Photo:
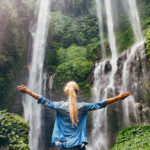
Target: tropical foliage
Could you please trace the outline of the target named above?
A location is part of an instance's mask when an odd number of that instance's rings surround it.
[[[20,116],[6,112],[7,111],[0,111],[0,147],[8,145],[10,150],[29,150],[28,141],[28,133],[29,127],[28,125]]]
[[[121,131],[120,132],[118,136],[117,137],[116,143],[114,147],[109,150],[146,150],[150,149],[150,125],[135,125],[130,127],[129,127]]]
[[[147,57],[149,57],[150,59],[150,29],[149,29],[146,36],[146,53]]]

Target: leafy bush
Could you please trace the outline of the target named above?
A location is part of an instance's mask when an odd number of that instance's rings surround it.
[[[1,145],[5,144],[2,142],[8,143],[9,147],[10,150],[29,150],[28,141],[28,133],[29,127],[28,125],[20,116],[6,112],[7,111],[0,111],[0,143]]]
[[[64,85],[67,81],[74,80],[77,82],[81,82],[85,80],[88,76],[90,72],[92,67],[92,63],[87,61],[87,51],[86,47],[79,46],[73,45],[70,46],[70,47],[66,49],[62,48],[61,47],[58,51],[57,49],[57,58],[58,64],[59,64],[57,69],[56,72],[55,82],[57,86],[60,85]]]
[[[112,148],[109,150],[146,150],[150,149],[150,125],[135,125],[130,127],[129,127],[125,129],[120,132],[117,138],[116,145]]]
[[[147,57],[150,57],[150,29],[149,29],[146,36],[146,53]]]
[[[103,56],[100,55],[102,55],[101,50],[101,44],[99,40],[97,40],[87,45],[87,53],[88,57],[87,55],[88,60],[94,61],[95,60],[101,60],[99,59]]]
[[[92,65],[92,64],[85,59],[78,58],[74,58],[76,59],[73,59],[61,64],[62,65],[59,65],[56,71],[56,73],[55,82],[57,87],[63,86],[65,83],[71,80],[73,80],[77,82],[80,82],[85,80],[88,76],[90,72]]]
[[[85,47],[78,46],[74,45],[71,45],[70,47],[66,49],[63,48],[59,48],[58,52],[57,50],[57,59],[59,64],[60,64],[73,59],[76,58],[85,58],[86,60],[87,56],[87,51]]]

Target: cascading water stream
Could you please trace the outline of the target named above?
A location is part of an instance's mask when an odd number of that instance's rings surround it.
[[[127,54],[127,58],[125,62],[124,62],[122,74],[122,91],[126,91],[128,90],[128,86],[130,81],[129,78],[133,78],[132,84],[130,85],[132,88],[133,89],[137,89],[138,78],[136,74],[136,72],[132,72],[132,75],[130,72],[131,65],[135,57],[137,50],[137,49],[141,48],[140,49],[144,48],[144,41],[143,41],[139,42],[140,43],[134,45],[131,49],[131,51],[128,51]],[[130,97],[125,100],[127,101],[123,101],[123,106],[124,110],[123,108],[124,114],[123,112],[124,118],[123,116],[124,121],[124,125],[127,126],[131,125],[130,124],[130,115],[129,106],[133,108],[132,111],[133,114],[137,124],[138,122],[138,117],[136,117],[136,104],[134,100],[135,99],[133,94],[134,94],[133,92],[131,97],[130,95]],[[141,58],[143,55],[141,50],[141,52]],[[135,92],[136,92],[136,90],[132,91]]]
[[[111,49],[112,57],[110,60],[104,60],[104,61],[97,64],[95,69],[94,73],[93,98],[95,102],[104,99],[106,99],[108,95],[116,96],[113,94],[118,93],[123,91],[127,91],[128,89],[127,81],[131,82],[130,81],[129,71],[130,63],[132,64],[132,59],[136,53],[139,47],[143,48],[143,46],[140,46],[145,42],[139,42],[143,39],[141,30],[140,26],[140,22],[137,10],[136,1],[134,0],[133,1],[129,0],[127,1],[129,9],[129,14],[131,14],[130,19],[134,35],[136,40],[136,44],[132,47],[131,52],[127,51],[127,57],[125,61],[123,64],[122,73],[122,77],[116,81],[115,77],[118,70],[119,69],[117,65],[119,58],[117,52],[116,39],[114,29],[113,14],[111,6],[111,1],[109,0],[105,0],[105,6],[107,21],[108,34],[110,49]],[[110,127],[107,123],[110,118],[108,118],[107,113],[111,109],[106,108],[102,110],[99,110],[93,113],[93,121],[92,138],[92,142],[91,146],[88,146],[88,150],[107,150],[108,148],[108,143],[112,143],[108,140],[110,139],[111,135],[108,130]],[[112,109],[116,109],[117,112],[119,108],[123,111],[123,116],[121,117],[124,117],[122,125],[125,127],[129,126],[130,124],[130,116],[132,113],[132,118],[135,118],[135,122],[137,122],[138,123],[136,115],[136,105],[134,101],[134,95],[132,95],[132,96],[122,103],[122,109],[120,105],[118,105],[118,107]],[[100,14],[100,5],[98,0],[94,0],[97,1],[97,14]],[[133,81],[134,87],[132,88],[137,90],[136,85],[138,81]],[[121,81],[122,79],[122,84],[117,87],[116,83]],[[101,21],[102,16],[98,17],[100,21]],[[100,27],[102,22],[98,22]],[[121,129],[122,126],[117,130]],[[120,89],[118,90],[116,92],[116,89]],[[117,123],[115,124],[119,127]]]
[[[106,99],[111,89],[114,91],[114,76],[117,70],[117,52],[116,39],[114,31],[114,24],[113,20],[111,4],[110,0],[105,0],[105,5],[107,21],[108,34],[110,49],[111,49],[112,57],[110,61],[106,60],[101,63],[97,64],[94,73],[94,80],[93,93],[93,97],[94,101],[98,101],[104,99]],[[107,130],[107,108],[105,108],[105,109],[97,111],[93,113],[93,121],[92,140],[92,149],[95,150],[100,150],[98,149],[106,150],[108,149],[107,138],[108,135]],[[106,67],[105,69],[106,62],[111,72],[106,76],[105,75],[104,76]],[[110,65],[111,67],[110,69],[109,67]],[[91,149],[91,147],[88,148]]]
[[[41,94],[42,90],[43,70],[43,65],[45,54],[45,48],[48,30],[49,19],[49,15],[50,9],[49,11],[50,5],[50,0],[41,0],[39,3],[39,8],[37,24],[36,28],[35,33],[32,33],[33,37],[33,48],[29,73],[28,85],[27,86],[30,90],[36,92],[36,93]],[[28,123],[30,127],[29,134],[29,143],[31,150],[41,150],[39,143],[39,139],[41,131],[41,106],[37,104],[38,103],[29,96],[25,96],[25,98],[23,102],[24,112],[24,118]]]
[[[117,49],[116,42],[116,38],[114,30],[114,29],[113,14],[111,6],[111,1],[109,0],[105,0],[105,5],[107,20],[108,35],[109,43],[112,55],[112,59],[116,59],[117,57]]]
[[[96,4],[97,16],[98,20],[99,30],[100,35],[101,45],[103,56],[104,59],[106,56],[106,51],[104,43],[104,38],[103,23],[103,19],[102,15],[103,17],[102,12],[102,0],[95,0]]]
[[[49,79],[49,83],[48,83],[50,91],[52,91],[53,87],[53,84],[54,78],[56,74],[55,73],[51,75]]]
[[[126,2],[128,3],[128,7],[127,7],[128,9],[126,10],[128,14],[132,27],[132,28],[135,38],[136,43],[142,41],[140,40],[144,40],[143,39],[141,28],[140,20],[137,7],[136,0],[127,0]]]
[[[141,40],[144,40],[141,29],[140,19],[137,7],[136,0],[127,0],[126,3],[127,3],[126,12],[128,13],[129,19],[131,24],[135,39],[135,44],[131,49],[131,50],[130,54],[126,54],[128,55],[127,58],[128,58],[124,64],[123,68],[123,72],[122,81],[123,81],[122,86],[122,91],[127,91],[127,82],[129,79],[129,69],[130,65],[129,65],[131,62],[133,56],[134,58],[134,55],[138,46],[143,45],[141,44],[145,42]],[[129,98],[125,101],[121,104],[123,104],[124,118],[124,122],[125,126],[128,126],[130,123],[129,109],[129,105],[135,106],[134,97],[135,96],[130,96],[130,100]],[[136,82],[134,80],[133,84],[135,85]],[[134,111],[136,108],[132,110]]]
[[[105,97],[103,98],[107,98],[108,94],[110,88],[113,88],[114,81],[114,76],[117,70],[117,58],[118,54],[117,53],[116,38],[115,34],[114,29],[113,14],[111,6],[111,1],[109,0],[105,0],[105,5],[107,20],[108,36],[110,48],[112,56],[111,61],[110,60],[112,67],[112,71],[110,76],[110,80],[108,85],[106,89],[105,90]],[[115,89],[111,89],[113,90]]]

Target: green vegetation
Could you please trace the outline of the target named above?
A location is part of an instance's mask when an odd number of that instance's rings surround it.
[[[94,41],[86,46],[87,48],[87,59],[94,62],[94,61],[98,60],[99,61],[102,57],[101,48],[101,44],[99,40],[97,42],[97,39],[95,38],[91,40]]]
[[[71,60],[61,64],[62,65],[59,65],[56,71],[56,75],[55,80],[57,86],[63,85],[68,81],[73,80],[77,82],[80,82],[85,80],[88,76],[90,72],[91,68],[91,62],[90,64],[87,60],[83,59],[79,59],[77,58],[72,60]]]
[[[150,1],[148,0],[140,1],[142,0],[137,0],[138,6],[139,9],[141,22],[142,28],[144,35],[146,35],[150,25]]]
[[[52,71],[56,71],[56,75],[54,85],[55,83],[55,87],[59,87],[65,84],[67,81],[72,80],[79,82],[84,82],[89,75],[92,67],[92,63],[96,60],[97,56],[96,55],[101,56],[100,52],[101,53],[99,40],[98,25],[96,16],[91,16],[91,15],[74,18],[62,15],[60,12],[53,12],[51,15],[50,31],[49,35],[50,35],[49,39],[50,43],[49,47],[47,51],[47,54],[45,62],[47,67],[50,72]],[[94,51],[97,51],[95,55],[94,52]],[[50,62],[49,59],[53,59]],[[80,84],[83,85],[82,83]]]
[[[68,81],[70,80],[74,80],[78,82],[84,82],[90,73],[92,67],[92,63],[95,60],[90,58],[97,57],[93,55],[95,50],[98,47],[97,54],[102,52],[100,50],[99,37],[97,20],[96,16],[91,16],[91,15],[74,18],[62,15],[60,12],[52,12],[51,15],[50,31],[49,36],[50,34],[49,40],[50,42],[45,62],[47,67],[50,72],[52,71],[56,71],[56,75],[54,85],[55,83],[55,87],[59,87],[63,85]],[[89,44],[92,43],[96,43],[96,47],[95,48],[95,44],[91,45]]]
[[[5,111],[0,111],[0,146],[4,146],[8,145],[10,150],[29,150],[28,141],[28,133],[29,127],[27,123],[19,116],[14,114],[9,113]]]
[[[71,45],[70,47],[66,49],[62,48],[59,48],[57,52],[57,59],[59,64],[63,63],[67,61],[69,61],[76,58],[85,59],[87,58],[87,51],[85,47],[83,47],[75,45]]]
[[[59,64],[57,69],[56,71],[56,75],[55,80],[56,86],[64,85],[67,81],[74,80],[77,82],[81,82],[85,80],[88,76],[91,70],[92,64],[91,62],[88,62],[87,57],[87,51],[85,47],[78,46],[74,45],[73,45],[66,49],[62,48],[60,48],[57,52],[57,59]]]
[[[98,25],[96,16],[92,16],[90,15],[82,17],[74,18],[70,18],[72,17],[65,16],[58,12],[56,12],[51,14],[50,33],[50,35],[51,47],[55,47],[56,49],[56,42],[60,44],[61,42],[62,47],[66,48],[72,45],[72,44],[81,45],[86,45],[90,43],[92,38],[97,38],[99,39],[98,29]]]
[[[150,57],[150,27],[149,29],[146,36],[146,53],[147,57]]]
[[[135,125],[133,126],[132,126],[121,131],[118,136],[117,138],[116,145],[112,148],[109,150],[146,150],[150,149],[150,125]]]

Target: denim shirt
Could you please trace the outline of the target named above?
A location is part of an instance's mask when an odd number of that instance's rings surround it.
[[[71,120],[70,121],[69,106],[69,102],[67,101],[54,102],[45,98],[46,97],[40,96],[39,95],[38,102],[56,111],[56,118],[53,132],[52,137],[52,143],[55,143],[61,147],[62,142],[63,144],[63,146],[68,148],[71,147],[79,145],[82,145],[83,143],[87,144],[88,143],[86,133],[86,128],[87,112],[90,111],[100,109],[105,107],[106,105],[106,101],[104,100],[97,102],[90,103],[80,102],[77,103],[78,111],[78,124],[77,126],[73,126]]]

